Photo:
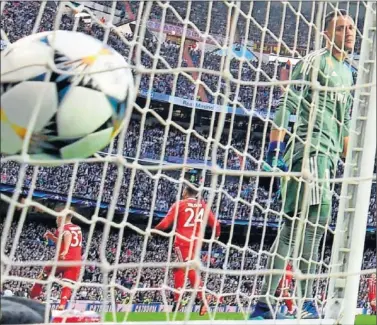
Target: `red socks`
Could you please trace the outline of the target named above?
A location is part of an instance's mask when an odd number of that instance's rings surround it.
[[[203,286],[203,283],[200,278],[198,274],[195,270],[189,270],[188,275],[189,280],[192,288],[196,288],[199,290],[197,294],[197,297],[201,300],[203,300],[203,295],[201,290]]]

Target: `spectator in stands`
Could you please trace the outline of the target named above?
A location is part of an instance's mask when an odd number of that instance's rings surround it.
[[[245,305],[249,305],[253,298],[252,294],[257,295],[262,285],[260,277],[220,275],[216,274],[215,269],[246,270],[253,270],[262,269],[266,267],[267,256],[261,253],[260,245],[256,243],[251,245],[246,252],[232,247],[227,249],[214,243],[211,249],[205,244],[202,249],[203,255],[211,257],[205,261],[212,271],[204,276],[206,288],[222,296],[225,304],[236,305],[238,299]],[[150,262],[162,263],[163,266],[168,265],[169,240],[162,237],[154,237],[148,240],[143,260],[141,260],[144,237],[140,235],[126,234],[122,241],[122,246],[118,247],[119,233],[111,233],[106,241],[106,252],[110,252],[107,257],[110,264],[116,264]],[[114,299],[119,302],[129,298],[135,301],[162,302],[161,290],[138,291],[134,296],[127,290],[133,288],[160,288],[164,284],[165,272],[169,272],[166,285],[173,288],[173,279],[170,267],[143,267],[139,278],[137,268],[123,268],[109,274],[109,279],[115,276],[117,284],[123,286],[124,290],[116,289]],[[21,236],[16,250],[13,256],[9,256],[11,248],[14,242],[17,224],[13,223],[7,236],[6,249],[6,254],[14,260],[26,262],[31,261],[46,261],[52,258],[55,250],[44,242],[43,235],[48,228],[45,224],[34,222],[27,222],[22,229]],[[99,301],[103,300],[103,289],[99,287],[85,287],[86,282],[104,283],[103,270],[96,267],[86,267],[83,278],[88,280],[77,290],[76,299],[83,300],[87,299]],[[30,289],[31,283],[22,281],[22,278],[35,278],[39,273],[42,267],[34,266],[25,266],[21,267],[11,267],[8,274],[19,277],[20,281],[4,281],[3,290],[18,291],[25,293]],[[103,233],[95,230],[91,242],[87,243],[88,235],[85,231],[83,235],[84,250],[89,245],[88,261],[99,261],[98,251],[103,240]],[[376,268],[376,250],[367,248],[364,254],[363,269]],[[367,291],[367,276],[362,276],[358,303],[360,307]],[[327,282],[323,279],[314,286],[320,296],[326,291]],[[53,300],[58,297],[60,288],[57,284],[53,284],[49,297]],[[331,249],[327,248],[325,252],[324,261],[328,261]],[[120,250],[119,261],[115,258],[118,248]],[[262,247],[264,251],[269,251],[269,245]],[[174,261],[174,256],[170,256],[170,261]],[[3,225],[1,222],[0,228],[2,232]],[[48,296],[45,291],[44,300]],[[128,247],[127,251],[124,247]]]

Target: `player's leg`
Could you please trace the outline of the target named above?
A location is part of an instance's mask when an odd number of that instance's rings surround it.
[[[202,290],[203,286],[203,281],[202,281],[200,276],[196,270],[192,269],[191,268],[188,272],[188,276],[190,283],[191,287],[197,289],[197,297],[202,301],[204,297]]]
[[[203,293],[203,282],[199,274],[196,270],[192,269],[191,268],[188,272],[189,282],[190,280],[191,287],[196,289],[197,291],[197,297],[201,302],[199,313],[200,316],[204,316],[207,312],[207,307],[205,301],[205,296]]]
[[[293,300],[288,289],[283,289],[282,291],[279,287],[276,291],[275,296],[276,297],[280,300],[283,299],[285,304],[287,307],[288,315],[294,315],[295,309],[295,305]]]
[[[295,243],[295,239],[294,230],[296,226],[295,221],[283,217],[283,225],[278,233],[278,235],[270,250],[271,255],[268,256],[266,269],[270,269],[285,270],[289,258],[291,257]],[[285,318],[284,315],[280,314],[276,305],[278,300],[275,296],[281,277],[279,274],[273,275],[267,274],[263,280],[261,294],[262,296],[257,303],[253,312],[250,316],[251,319],[270,319],[275,318],[280,319]],[[294,216],[294,212],[296,208],[296,203],[302,201],[301,195],[304,193],[301,189],[302,185],[293,178],[281,180],[281,189],[284,211],[287,215]],[[295,163],[291,168],[292,172],[301,171],[301,163]]]
[[[299,265],[300,271],[304,274],[314,274],[317,267],[315,263],[309,263],[310,260],[314,261],[318,261],[319,253],[319,246],[325,230],[325,229],[317,225],[325,225],[328,218],[325,214],[321,214],[321,211],[332,211],[330,206],[313,206],[309,208],[308,221],[315,223],[318,219],[318,224],[313,225],[306,223],[304,232],[305,232],[302,242],[302,250],[301,259]],[[314,279],[310,278],[306,280],[300,281],[301,293],[301,297],[306,298],[304,301],[303,313],[302,318],[319,318],[317,307],[313,299],[313,285]]]
[[[68,302],[71,297],[72,293],[72,286],[74,286],[79,277],[80,273],[80,267],[68,267],[64,268],[63,273],[62,282],[64,282],[61,292],[59,305],[57,309],[60,310],[64,310],[66,307]]]
[[[199,311],[199,315],[203,316],[207,313],[207,309],[204,295],[202,290],[203,286],[203,283],[201,279],[200,275],[197,271],[193,269],[189,269],[187,272],[187,276],[189,280],[191,287],[197,291],[197,297],[201,302],[200,310]],[[195,247],[185,246],[176,246],[176,254],[180,260],[186,262],[194,258],[195,251]],[[183,286],[185,282],[185,274],[186,270],[182,268],[183,274],[180,272],[175,274],[178,284],[182,283]],[[182,276],[183,280],[178,279]]]
[[[294,307],[295,305],[293,300],[290,295],[289,290],[283,290],[283,296],[286,307],[287,305],[288,313],[292,315],[294,312]]]
[[[182,298],[185,284],[185,269],[183,268],[175,268],[174,270],[173,268],[174,290],[175,288],[174,295],[173,312],[179,310],[180,306],[180,302]],[[178,262],[184,262],[182,251],[183,250],[179,247],[177,245],[174,249],[175,254],[177,263]]]
[[[29,294],[31,299],[37,299],[41,294],[43,289],[43,285],[40,283],[34,283],[34,284],[31,289]],[[40,280],[47,280],[47,279],[51,272],[52,268],[51,266],[45,266],[37,279]]]
[[[292,255],[296,240],[297,220],[301,217],[299,211],[296,215],[293,211],[301,210],[302,206],[301,203],[306,201],[309,206],[308,213],[310,222],[318,222],[322,225],[326,224],[328,216],[318,218],[318,210],[310,212],[312,207],[320,203],[321,195],[315,196],[316,204],[312,199],[310,191],[305,198],[305,182],[291,178],[282,182],[282,193],[284,212],[291,217],[297,217],[293,220],[284,217],[284,223],[271,249],[271,254],[268,258],[267,265],[267,269],[273,269],[284,270],[286,267],[286,262]],[[262,296],[258,302],[250,318],[262,318],[266,319],[273,318],[283,319],[285,317],[277,312],[275,293],[281,277],[280,275],[266,275],[263,281],[261,293]],[[319,244],[324,231],[322,227],[316,231],[317,227],[313,227],[306,231],[305,231],[303,243],[304,247],[303,258],[307,257],[313,246],[315,251],[314,259],[318,253]],[[323,179],[326,173],[324,169],[320,167],[320,172],[318,173],[317,163],[310,164],[314,177],[322,176]],[[292,172],[300,172],[302,168],[302,161],[298,161],[292,167]],[[301,271],[306,273],[315,271],[315,265],[311,265],[310,271],[307,265],[303,265]],[[327,170],[328,160],[325,161],[320,161],[319,166],[325,165]],[[315,187],[313,194],[317,195],[318,187]],[[300,286],[306,288],[307,283],[304,283]]]
[[[198,291],[197,292],[197,298],[201,301],[199,313],[200,316],[204,316],[207,312],[207,306],[208,302],[205,302],[206,298],[203,292],[203,282],[201,278],[200,274],[197,270],[193,269],[189,269],[191,270],[188,270],[188,276],[190,283],[191,287]],[[188,248],[187,252],[185,252],[185,256],[187,254],[186,260],[190,260],[194,258],[195,253],[196,249],[195,247],[191,247],[193,248]]]
[[[332,162],[328,157],[322,156],[310,157],[310,169],[314,179],[318,179],[322,182],[315,182],[311,188],[310,197],[309,196],[310,203],[303,233],[302,244],[302,253],[299,268],[304,275],[305,273],[314,274],[317,267],[315,263],[309,263],[309,261],[318,261],[320,243],[325,231],[325,228],[331,220],[331,215],[332,193],[330,186],[329,179],[332,172]],[[317,305],[313,299],[313,278],[308,279],[300,282],[301,288],[301,296],[308,299],[304,300],[303,313],[300,317],[308,319],[320,317]]]
[[[250,317],[252,319],[283,319],[288,318],[278,312],[277,301],[279,300],[275,296],[281,277],[278,273],[277,275],[266,275],[263,281],[261,293],[262,296],[257,303],[253,312]],[[272,255],[268,257],[266,269],[276,269],[285,270],[288,258],[290,257],[292,249],[294,246],[294,241],[291,233],[294,228],[293,222],[289,219],[286,219],[279,233],[279,235],[272,246],[270,251]]]
[[[328,182],[315,182],[308,193],[307,199],[309,206],[305,220],[305,226],[301,243],[302,247],[302,253],[299,267],[301,272],[311,274],[315,273],[316,265],[307,261],[312,260],[316,261],[318,257],[319,246],[325,230],[324,228],[328,222],[331,215],[331,194],[330,187]],[[296,239],[297,221],[295,220],[286,219],[278,237],[271,250],[272,255],[268,258],[267,269],[285,269],[285,260],[291,256],[294,248]],[[288,215],[295,216],[288,211],[294,211],[297,202],[298,206],[304,199],[304,184],[292,179],[283,185],[282,191],[284,200],[284,209]],[[260,298],[261,302],[257,304],[256,313],[253,313],[252,317],[256,317],[268,311],[268,303],[273,306],[274,302],[272,293],[276,291],[280,277],[279,275],[273,276],[265,276],[262,288],[262,294],[267,296]],[[312,295],[313,279],[309,279],[305,281],[300,281],[301,293],[302,297],[306,297],[309,299],[304,302],[302,318],[319,318],[317,307],[313,304]],[[314,178],[322,180],[329,178],[331,165],[331,160],[326,157],[319,156],[318,158],[311,157],[309,165]],[[301,162],[293,166],[292,171],[301,171]],[[298,213],[297,218],[301,218]]]
[[[180,307],[180,302],[182,298],[183,293],[183,289],[185,281],[185,273],[184,269],[180,268],[175,268],[174,270],[173,268],[174,287],[175,291],[174,292],[174,297],[173,312],[178,311]]]
[[[371,300],[370,298],[371,313],[371,315],[376,315],[376,298],[372,298]]]
[[[297,221],[283,217],[283,225],[278,233],[278,235],[270,250],[271,255],[268,256],[266,269],[286,270],[287,262],[291,257],[295,243],[296,238],[294,233]],[[251,319],[282,319],[286,318],[284,315],[278,312],[277,302],[279,299],[275,297],[281,277],[279,274],[271,275],[269,274],[264,277],[262,285],[261,294],[262,296],[257,303],[253,312],[250,316]],[[292,178],[286,180],[282,179],[282,183],[281,190],[284,209],[284,212],[291,217],[295,216],[296,202],[302,202],[303,193],[302,189],[302,183]],[[291,169],[294,172],[301,171],[301,162],[293,165]]]

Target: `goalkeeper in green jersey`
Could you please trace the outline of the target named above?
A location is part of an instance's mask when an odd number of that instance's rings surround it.
[[[299,270],[303,273],[314,274],[318,257],[319,246],[327,225],[331,220],[332,192],[328,180],[335,175],[338,161],[347,151],[352,96],[349,87],[353,85],[353,79],[351,69],[345,61],[348,52],[352,51],[355,43],[356,29],[353,19],[342,9],[328,14],[325,19],[324,33],[326,37],[326,48],[314,52],[308,55],[294,67],[291,80],[312,82],[312,71],[318,67],[314,62],[319,62],[317,81],[321,86],[326,86],[327,90],[319,90],[317,101],[313,103],[314,91],[310,85],[293,84],[288,87],[282,97],[274,119],[276,126],[271,129],[270,142],[266,158],[269,167],[278,168],[284,171],[301,172],[303,164],[305,145],[309,146],[309,157],[305,164],[310,170],[312,177],[311,181],[301,179],[301,182],[295,178],[283,178],[281,188],[283,212],[291,218],[284,218],[284,223],[271,250],[271,255],[268,259],[267,268],[285,270],[289,260],[292,256],[295,244],[298,219],[303,217],[304,221],[300,250]],[[274,297],[281,275],[269,275],[264,277],[260,299],[250,317],[252,319],[284,318],[284,316],[276,311],[276,301]],[[301,295],[305,298],[301,318],[318,318],[319,314],[312,297],[313,279],[300,281]],[[297,118],[293,134],[286,145],[284,141],[290,114],[296,114]],[[314,126],[310,142],[306,144],[310,119]],[[316,111],[313,117],[309,117],[312,102]],[[305,184],[309,185],[308,190],[304,193]],[[335,87],[345,90],[330,90]],[[301,216],[301,211],[305,211],[305,215]],[[308,205],[303,208],[303,203]]]

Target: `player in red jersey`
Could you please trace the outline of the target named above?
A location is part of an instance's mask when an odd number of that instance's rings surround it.
[[[293,314],[294,312],[294,302],[290,294],[290,289],[293,279],[293,273],[292,275],[293,268],[292,261],[289,261],[287,266],[286,269],[287,273],[283,275],[283,276],[280,281],[278,287],[274,296],[284,298],[284,301],[288,309],[288,314]]]
[[[81,261],[82,257],[82,235],[81,228],[71,222],[72,215],[68,214],[65,216],[58,216],[56,220],[58,228],[54,234],[48,230],[45,234],[43,238],[51,240],[57,245],[60,237],[61,239],[60,248],[58,257],[58,261]],[[79,277],[80,273],[80,265],[73,265],[71,266],[63,266],[55,268],[55,275],[62,274],[62,281],[68,284],[75,284]],[[57,309],[60,310],[64,310],[66,305],[72,294],[72,289],[68,286],[63,286],[61,293],[60,303]],[[30,292],[30,298],[35,299],[41,295],[43,287],[41,283],[35,283]],[[52,271],[52,266],[45,266],[38,279],[46,280]],[[57,212],[60,212],[65,208],[62,206],[56,209]]]
[[[201,235],[202,228],[202,224],[206,208],[206,202],[197,198],[197,191],[188,186],[184,190],[182,195],[183,199],[173,204],[165,218],[154,228],[158,230],[165,230],[176,222],[174,249],[179,262],[186,262],[193,259],[196,251],[197,242]],[[188,277],[192,288],[198,288],[198,298],[202,301],[199,313],[202,317],[206,312],[206,307],[204,303],[204,296],[202,290],[203,283],[197,271],[191,268],[188,272]],[[184,287],[185,281],[185,268],[177,268],[173,270],[174,278],[174,286],[176,290],[180,290]],[[211,210],[209,210],[207,224],[215,229],[215,235],[217,239],[220,235],[220,224],[216,219]],[[181,294],[174,292],[174,306],[173,311],[179,307],[178,303]]]
[[[368,298],[371,308],[372,314],[375,315],[376,313],[376,274],[375,275],[374,272],[368,280]]]

